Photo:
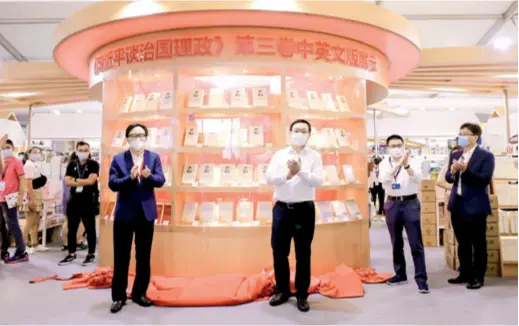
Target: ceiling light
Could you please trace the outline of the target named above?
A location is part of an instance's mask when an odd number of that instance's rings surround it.
[[[333,79],[333,76],[329,76],[328,79],[331,80]]]
[[[247,69],[243,69],[242,72],[244,73],[248,73],[248,70]]]
[[[500,38],[496,38],[493,42],[492,45],[495,49],[502,50],[507,50],[513,43],[512,39],[509,37],[498,37]]]
[[[452,88],[444,87],[446,88],[441,87],[439,88],[432,88],[432,90],[433,90],[441,92],[465,92],[465,90],[460,88]]]
[[[60,111],[55,109],[56,110],[51,111],[56,115],[60,115]]]
[[[310,75],[312,74],[308,73],[303,74],[307,77],[312,76]]]
[[[452,107],[448,109],[451,111],[455,111],[457,109],[453,107]]]
[[[155,74],[156,79],[157,78],[160,78],[161,75],[159,74]]]
[[[38,93],[30,92],[14,92],[10,93],[0,94],[0,97],[9,98],[16,98],[27,97],[32,96],[37,94]]]
[[[77,112],[75,113],[81,114],[83,111],[81,109],[79,109],[75,111]]]
[[[504,74],[502,75],[498,75],[494,77],[499,78],[504,78],[517,79],[518,77],[518,75],[516,74]]]

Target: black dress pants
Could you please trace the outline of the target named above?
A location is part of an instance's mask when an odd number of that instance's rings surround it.
[[[128,298],[126,292],[128,284],[128,276],[133,238],[135,233],[136,269],[136,275],[131,294],[132,298],[139,298],[145,295],[150,281],[150,260],[154,230],[154,221],[147,221],[141,208],[135,219],[128,221],[115,218],[113,231],[114,251],[114,273],[112,283],[112,301],[124,301]]]
[[[96,233],[96,208],[95,197],[90,194],[73,194],[70,199],[67,206],[68,230],[68,249],[70,254],[74,254],[76,252],[77,240],[77,232],[81,221],[83,223],[87,237],[88,245],[88,254],[95,254],[97,238]]]
[[[455,236],[458,242],[458,255],[460,263],[460,276],[469,280],[483,280],[486,272],[488,259],[487,253],[486,234],[487,214],[475,215],[468,215],[464,207],[466,204],[463,197],[457,196],[453,211],[451,213],[452,224]]]
[[[372,186],[374,187],[370,188],[372,200],[375,206],[376,206],[377,197],[379,203],[378,210],[378,214],[382,216],[384,212],[383,207],[384,209],[385,195],[385,191],[380,182],[378,185],[374,185]]]
[[[310,285],[311,273],[311,246],[313,239],[315,227],[315,207],[313,202],[306,202],[291,204],[282,203],[278,201],[273,208],[273,218],[271,244],[273,250],[274,270],[275,274],[277,291],[286,295],[290,296],[290,271],[288,257],[290,253],[291,242],[293,237],[294,241],[296,258],[296,275],[295,279],[296,295],[303,298],[308,297],[308,289]]]

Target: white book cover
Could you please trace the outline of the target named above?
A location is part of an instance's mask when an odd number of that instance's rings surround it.
[[[303,108],[301,106],[301,99],[300,99],[298,91],[294,89],[288,89],[287,92],[287,99],[288,107],[290,108],[299,109]]]
[[[234,205],[232,202],[222,202],[218,203],[218,222],[222,224],[232,224],[233,221]]]
[[[502,260],[504,261],[517,262],[518,260],[518,241],[516,237],[501,237],[500,240],[501,244],[502,256]]]
[[[362,219],[360,212],[356,203],[354,200],[348,200],[347,199],[346,204],[347,207],[351,217],[355,219]]]
[[[256,166],[256,179],[258,184],[263,185],[267,185],[266,174],[268,168],[268,164],[260,164]]]
[[[307,91],[308,107],[313,110],[324,110],[324,104],[322,100],[319,97],[318,93],[314,91]]]
[[[183,169],[182,182],[184,184],[192,184],[195,182],[196,178],[198,165],[196,164],[186,164]]]
[[[164,92],[160,95],[160,99],[159,110],[161,111],[165,111],[172,110],[173,108],[173,95],[171,91],[166,91],[168,92]]]
[[[212,108],[225,108],[229,107],[228,103],[226,102],[224,89],[216,88],[211,88],[209,91],[209,97],[208,106]]]
[[[217,132],[207,132],[209,133],[204,133],[204,146],[209,147],[218,147],[219,145],[219,133]]]
[[[188,100],[188,108],[201,108],[203,104],[204,98],[204,94],[205,94],[204,90],[194,89],[190,92]]]
[[[235,165],[231,164],[224,164],[220,165],[220,176],[219,181],[220,185],[231,185],[234,181],[235,169]]]
[[[156,92],[152,92],[147,95],[146,102],[145,110],[148,111],[157,111],[159,106],[160,98],[160,93]]]
[[[173,142],[173,138],[172,131],[171,127],[162,127],[157,129],[156,146],[160,148],[169,148],[172,146]]]
[[[253,107],[257,108],[262,107],[268,107],[268,93],[267,88],[253,88],[252,92],[253,96]]]
[[[337,106],[336,108],[335,102],[333,98],[332,94],[328,93],[322,93],[321,96],[322,101],[324,105],[325,110],[334,111],[338,111]]]
[[[353,166],[351,165],[346,164],[342,166],[344,176],[347,184],[353,184],[358,182],[354,173]]]
[[[336,185],[340,184],[340,180],[338,174],[336,166],[332,165],[327,165],[325,166],[324,167],[324,171],[325,179],[329,184]]]
[[[231,90],[230,103],[231,101],[231,107],[236,108],[243,108],[249,106],[247,94],[245,88],[236,88]]]
[[[202,185],[210,185],[214,184],[215,181],[214,176],[214,164],[201,164],[200,167],[200,172],[199,183]]]
[[[334,219],[334,214],[331,205],[332,204],[328,201],[318,201],[320,202],[316,202],[316,204],[319,214],[320,218],[323,223],[332,222]]]
[[[316,129],[312,128],[311,134],[308,142],[308,146],[312,147],[313,148],[317,148],[319,144],[319,131]]]
[[[170,166],[168,165],[164,165],[162,166],[163,170],[163,173],[165,177],[165,182],[164,186],[166,187],[170,187],[172,184],[170,169]]]
[[[251,185],[253,182],[253,172],[254,174],[253,165],[251,164],[239,164],[237,168],[238,173],[237,178],[239,184],[244,185]]]
[[[338,145],[341,147],[350,147],[350,140],[349,142],[350,137],[350,133],[345,131],[342,129],[335,129],[335,133]]]
[[[127,113],[130,111],[133,101],[133,96],[128,96],[122,101],[124,102],[120,105],[119,112],[120,113]]]
[[[183,223],[187,223],[192,224],[195,220],[196,215],[198,207],[198,203],[196,202],[185,202],[184,205],[182,215],[182,219],[181,219]]]
[[[338,142],[333,128],[325,128],[323,130],[324,136],[324,140],[326,147],[324,148],[337,148],[338,146]]]
[[[336,219],[341,221],[345,221],[350,219],[349,214],[343,201],[335,200],[337,201],[332,201],[331,203]]]
[[[112,147],[118,147],[116,148],[122,147],[125,143],[126,139],[124,130],[118,130],[120,131],[116,131],[114,138],[112,142]]]
[[[149,128],[148,131],[148,135],[147,139],[146,144],[148,148],[155,147],[157,146],[157,128]]]
[[[330,147],[328,143],[329,143],[329,139],[328,141],[326,130],[328,128],[324,128],[322,129],[316,132],[316,133],[314,136],[316,140],[315,139],[316,146],[314,146],[318,149],[325,149]]]
[[[140,112],[145,110],[146,108],[146,96],[143,94],[136,94],[130,111],[133,112]]]
[[[272,202],[268,201],[261,201],[257,203],[256,216],[256,220],[263,224],[264,223],[271,223],[272,221],[272,214],[273,206]]]
[[[237,220],[241,223],[251,223],[253,220],[253,213],[254,215],[253,207],[253,203],[249,201],[240,201],[237,206]]]
[[[351,112],[351,110],[345,96],[339,95],[336,96],[339,111],[344,112]]]
[[[247,145],[247,141],[248,131],[246,128],[241,128],[237,129],[233,129],[232,132],[232,146],[235,147],[244,147]]]
[[[510,228],[511,224],[509,219],[509,215],[506,211],[500,210],[499,211],[499,229],[501,234],[506,233],[510,233]]]
[[[255,125],[257,126],[250,126],[249,129],[249,145],[255,147],[259,147],[264,146],[264,137],[263,126],[259,125]]]
[[[196,126],[191,126],[186,128],[184,142],[184,146],[197,146],[198,142],[199,134],[197,129]]]
[[[216,218],[216,204],[213,202],[202,202],[200,206],[200,208],[199,219],[202,224],[209,224],[214,222]]]

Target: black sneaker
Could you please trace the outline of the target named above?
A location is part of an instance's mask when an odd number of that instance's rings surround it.
[[[68,251],[68,246],[67,245],[63,245],[61,249],[61,251]]]
[[[3,263],[5,263],[9,260],[10,256],[9,252],[5,252],[1,254],[1,260],[5,262]]]
[[[407,279],[402,277],[398,275],[396,275],[387,281],[387,284],[392,286],[393,285],[397,285],[406,284],[408,283]]]
[[[95,255],[93,254],[88,254],[82,264],[84,266],[90,265],[91,264],[95,262]]]
[[[429,289],[427,282],[419,282],[418,287],[420,293],[425,294],[429,293],[430,292]]]
[[[77,259],[75,258],[77,258],[75,254],[69,254],[62,260],[57,264],[60,266],[62,266],[67,265],[71,263]]]
[[[22,254],[16,254],[5,261],[6,264],[15,264],[23,262],[27,262],[29,259],[29,255],[25,252]]]
[[[88,245],[85,244],[81,242],[82,243],[77,244],[77,246],[78,250],[82,251],[88,249]]]

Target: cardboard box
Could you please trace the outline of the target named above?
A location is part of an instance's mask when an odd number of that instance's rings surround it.
[[[485,276],[488,277],[495,277],[499,276],[499,265],[496,263],[489,263],[488,262]]]
[[[422,203],[427,202],[436,202],[436,195],[435,191],[422,191],[420,194],[420,200]]]
[[[436,213],[436,203],[434,202],[422,202],[421,205],[421,210],[422,214],[425,213]]]
[[[494,263],[498,264],[500,260],[500,255],[498,250],[488,250],[488,263]]]
[[[458,256],[455,256],[455,269],[457,270],[460,266],[460,262]]]
[[[499,250],[500,246],[499,242],[499,238],[497,237],[488,237],[488,235],[486,240],[487,244],[487,250]]]
[[[436,214],[428,213],[422,213],[421,218],[421,224],[424,225],[432,225],[436,226]]]
[[[446,264],[450,269],[455,270],[456,270],[455,262],[455,258],[453,256],[449,255],[445,255],[445,260]]]
[[[437,229],[436,225],[422,225],[422,235],[428,237],[434,237],[436,238],[437,233]]]
[[[453,257],[455,257],[457,254],[457,249],[454,245],[447,243],[444,248],[445,255],[449,255]]]
[[[447,244],[455,245],[456,241],[455,242],[455,237],[454,233],[452,229],[445,229],[444,232],[444,243]]]
[[[449,220],[443,217],[439,219],[438,227],[443,228],[447,228],[448,226]]]
[[[489,237],[497,237],[499,234],[499,228],[497,223],[487,223],[486,228],[486,236]]]
[[[492,210],[493,209],[498,209],[499,205],[498,203],[498,199],[497,195],[490,195],[489,197]]]
[[[420,186],[420,190],[423,191],[435,191],[436,181],[434,180],[422,180]]]
[[[436,247],[437,245],[437,240],[436,236],[423,236],[423,243],[425,247]]]
[[[498,223],[499,219],[499,211],[497,209],[493,209],[492,211],[492,215],[489,215],[487,218],[487,223]]]

